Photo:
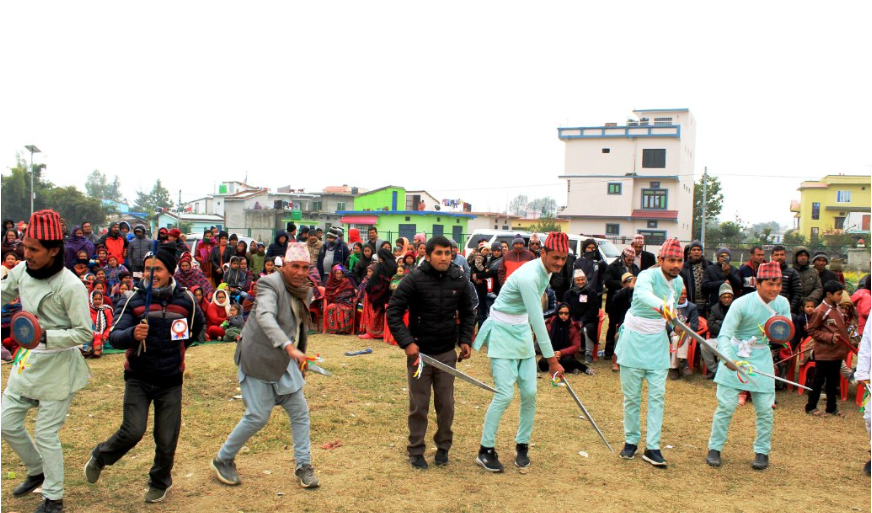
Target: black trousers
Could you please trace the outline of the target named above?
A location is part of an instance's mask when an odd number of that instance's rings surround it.
[[[112,465],[118,461],[142,439],[147,427],[149,405],[154,402],[154,426],[155,454],[154,463],[150,471],[149,485],[163,491],[172,485],[171,473],[181,425],[182,386],[163,388],[133,379],[127,379],[123,403],[123,419],[119,430],[104,442],[97,445],[91,454],[99,465]]]
[[[557,360],[567,373],[576,370],[583,372],[589,368],[585,364],[579,361],[574,357],[562,357]],[[547,359],[541,358],[538,362],[538,368],[540,372],[545,372],[549,370]]]
[[[805,409],[807,413],[817,408],[818,403],[825,380],[827,398],[826,413],[833,413],[837,411],[837,402],[839,398],[839,393],[841,360],[815,360],[815,372],[812,386],[812,390],[808,395],[808,402]]]

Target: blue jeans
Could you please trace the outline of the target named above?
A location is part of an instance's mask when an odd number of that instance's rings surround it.
[[[290,418],[296,467],[311,463],[310,450],[310,423],[308,406],[302,388],[292,393],[284,395],[278,394],[276,388],[277,384],[263,381],[247,375],[240,384],[246,412],[219,451],[218,459],[224,461],[232,461],[245,443],[266,425],[275,406],[283,407]]]

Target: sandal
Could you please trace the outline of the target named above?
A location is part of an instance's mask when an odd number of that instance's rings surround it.
[[[825,412],[823,412],[817,409],[813,409],[815,410],[808,411],[807,414],[818,417],[825,417],[829,416],[829,414]]]
[[[837,410],[834,412],[829,414],[829,415],[842,418],[845,417],[845,412],[844,414],[841,410]]]

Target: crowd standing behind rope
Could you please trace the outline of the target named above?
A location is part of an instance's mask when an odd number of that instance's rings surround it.
[[[474,240],[474,250],[464,259],[455,241],[440,236],[384,241],[372,226],[363,241],[355,228],[346,241],[344,229],[289,225],[271,241],[246,243],[218,228],[207,229],[193,254],[180,230],[161,228],[153,241],[144,226],[113,222],[101,237],[87,220],[71,228],[54,211],[40,211],[27,222],[4,221],[2,266],[4,320],[17,311],[39,312],[43,327],[75,331],[56,347],[54,331],[48,329],[48,349],[24,350],[3,328],[3,359],[23,367],[30,378],[59,357],[80,376],[51,404],[38,403],[56,416],[64,413],[75,391],[87,384],[85,358],[97,358],[114,350],[126,350],[124,419],[118,433],[95,448],[85,473],[94,484],[105,466],[112,464],[137,443],[145,429],[144,407],[155,401],[157,452],[146,501],[161,501],[172,484],[171,471],[181,413],[181,372],[184,368],[184,348],[196,342],[226,341],[240,343],[237,359],[267,358],[271,347],[288,356],[270,374],[240,373],[240,381],[256,384],[284,375],[288,381],[279,395],[246,384],[242,391],[267,404],[256,419],[247,413],[211,466],[224,484],[240,484],[232,459],[241,442],[258,431],[269,404],[284,404],[292,420],[298,477],[303,487],[319,486],[308,456],[308,420],[303,418],[302,376],[292,370],[306,347],[299,327],[323,323],[324,332],[399,345],[408,355],[410,401],[408,454],[412,468],[427,469],[425,436],[431,388],[437,400],[436,464],[447,464],[452,441],[454,375],[430,366],[414,372],[419,350],[449,366],[466,357],[490,339],[491,366],[498,391],[486,417],[478,463],[488,471],[503,471],[494,449],[494,436],[516,382],[521,390],[522,421],[517,440],[515,465],[527,466],[535,393],[535,372],[593,374],[592,363],[598,356],[610,361],[612,371],[621,373],[626,443],[621,457],[632,459],[642,438],[638,427],[642,380],[648,380],[648,431],[644,460],[656,466],[667,466],[658,446],[666,380],[688,379],[696,362],[688,360],[686,337],[660,316],[667,310],[716,343],[712,347],[756,361],[762,367],[783,360],[771,370],[781,377],[809,360],[817,363],[805,412],[814,417],[841,416],[837,401],[841,378],[869,383],[868,319],[870,308],[870,276],[863,277],[856,292],[848,297],[840,269],[831,269],[828,255],[798,246],[791,256],[783,246],[775,246],[767,263],[762,246],[752,248],[749,260],[736,267],[729,247],[717,248],[714,262],[707,260],[699,240],[682,248],[675,238],[665,243],[658,256],[646,251],[641,233],[612,263],[603,261],[594,239],[583,240],[579,256],[558,242],[563,234],[514,238],[510,244]],[[707,369],[704,378],[718,382],[718,400],[706,462],[717,467],[733,409],[751,399],[758,414],[755,469],[767,468],[775,394],[782,384],[764,383],[756,388],[740,383],[710,347],[702,344],[697,354]],[[3,404],[3,436],[28,468],[28,478],[13,492],[17,497],[43,485],[42,511],[62,510],[63,463],[53,444],[35,449],[10,429],[41,392],[22,388],[13,371]],[[283,282],[275,274],[282,274],[287,291],[301,300],[293,318],[281,330],[270,317],[257,318],[261,328],[248,330],[250,315],[272,311],[257,302]],[[77,287],[64,289],[62,300],[77,305],[61,317],[37,307],[30,295],[51,294],[49,270]],[[789,316],[796,331],[792,339],[778,344],[753,331],[775,314]],[[154,268],[163,279],[147,296],[178,307],[144,311],[147,279]],[[253,333],[278,338],[262,347],[260,356],[247,356],[241,341]],[[51,425],[37,421],[36,430],[56,439],[62,420]],[[184,336],[156,331],[175,326],[186,319]],[[492,338],[494,328],[521,330],[509,337]],[[177,343],[170,353],[158,349],[164,337]],[[825,412],[816,408],[823,388],[827,396]],[[598,351],[602,328],[606,328],[604,351]],[[845,357],[860,350],[849,368]],[[292,254],[294,272],[286,270]],[[312,319],[307,312],[324,313]]]

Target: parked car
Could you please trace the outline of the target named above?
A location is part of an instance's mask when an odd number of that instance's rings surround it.
[[[187,234],[186,243],[191,250],[192,256],[196,254],[197,246],[203,238],[203,233],[194,233],[192,234]],[[250,253],[251,251],[251,245],[253,241],[256,245],[257,241],[249,237],[238,234],[236,234],[239,240],[247,243]]]

